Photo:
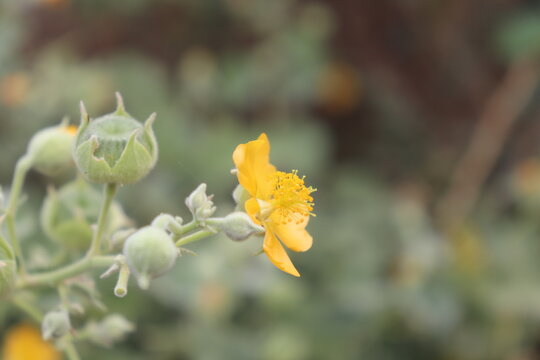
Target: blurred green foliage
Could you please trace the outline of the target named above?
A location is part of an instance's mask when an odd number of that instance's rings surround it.
[[[537,359],[540,336],[540,249],[538,221],[540,198],[540,167],[502,177],[504,185],[485,196],[472,220],[452,234],[441,233],[434,227],[422,180],[399,183],[380,176],[379,169],[362,166],[358,160],[342,162],[336,158],[337,139],[313,108],[325,103],[331,112],[357,100],[356,71],[335,77],[331,39],[336,22],[329,4],[289,0],[167,1],[2,1],[0,8],[0,182],[9,185],[12,167],[34,131],[58,122],[66,115],[78,122],[78,102],[82,99],[92,117],[114,110],[114,91],[121,91],[131,114],[142,121],[154,110],[158,115],[155,128],[161,151],[157,168],[140,183],[120,189],[120,199],[127,214],[143,226],[162,211],[185,216],[184,197],[202,181],[207,183],[221,214],[233,209],[231,194],[237,181],[229,172],[232,167],[231,154],[236,145],[267,131],[272,145],[272,162],[284,170],[298,169],[315,188],[316,216],[308,226],[315,239],[314,248],[304,254],[291,254],[302,276],[299,280],[278,271],[262,256],[252,256],[262,245],[255,240],[236,244],[220,236],[192,247],[199,255],[182,257],[172,272],[154,282],[148,293],[131,286],[129,296],[120,300],[112,295],[113,280],[99,281],[106,306],[136,323],[138,330],[124,343],[110,350],[81,345],[84,359],[257,359],[280,360],[317,359]],[[493,37],[497,51],[510,58],[538,55],[540,25],[537,14],[518,14],[500,27]],[[41,234],[36,220],[48,180],[33,174],[20,226],[29,255],[55,248]],[[409,106],[375,85],[379,110],[387,115],[388,139],[421,136],[402,114]],[[138,43],[114,38],[120,27],[138,19],[153,21],[169,11],[182,17],[156,32],[128,26]],[[74,28],[60,36],[36,34],[34,24],[46,18],[66,21]],[[1,306],[3,332],[24,317]],[[169,50],[153,56],[153,43],[167,44]]]
[[[505,24],[501,28],[498,38],[500,48],[503,55],[508,58],[527,58],[540,56],[540,13],[536,12],[527,12],[516,15]]]

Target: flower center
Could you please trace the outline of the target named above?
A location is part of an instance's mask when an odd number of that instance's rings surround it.
[[[291,173],[287,173],[279,171],[275,172],[272,176],[273,185],[270,200],[273,210],[280,216],[280,222],[284,224],[292,222],[301,223],[307,216],[312,215],[313,205],[313,199],[310,194],[317,190],[311,187],[306,187],[304,183],[304,177],[300,178],[297,174],[297,170],[293,170]]]

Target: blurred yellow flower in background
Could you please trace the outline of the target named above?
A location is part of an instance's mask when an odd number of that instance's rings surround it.
[[[2,352],[2,360],[59,360],[62,358],[60,353],[49,343],[43,340],[39,329],[27,324],[22,324],[11,328],[5,337]]]
[[[257,224],[262,225],[265,229],[265,235],[263,249],[265,253],[275,266],[283,271],[298,277],[299,273],[292,263],[281,243],[285,244],[289,249],[299,252],[307,251],[312,245],[312,238],[305,228],[313,209],[313,198],[309,195],[316,190],[311,187],[306,187],[303,179],[298,176],[296,170],[289,173],[279,171],[269,162],[270,144],[267,137],[263,132],[258,139],[247,143],[238,145],[233,154],[233,160],[236,166],[238,181],[252,197],[245,202],[245,210]]]

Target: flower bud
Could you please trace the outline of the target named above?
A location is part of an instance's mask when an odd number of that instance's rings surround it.
[[[99,215],[102,195],[90,185],[81,179],[75,181],[62,186],[59,190],[49,189],[48,194],[43,204],[41,212],[41,223],[45,233],[53,240],[71,250],[82,250],[87,248],[90,244],[93,232],[92,226],[96,223]],[[106,221],[106,234],[109,234],[118,229],[130,223],[118,203],[114,202],[111,207],[109,216]]]
[[[32,164],[35,170],[47,176],[52,176],[60,174],[70,168],[73,164],[73,160],[71,151],[77,129],[75,126],[68,126],[67,121],[63,121],[60,125],[43,129],[34,135],[30,141],[27,149],[27,153],[32,160]]]
[[[206,193],[206,184],[202,183],[186,198],[186,205],[192,214],[195,220],[199,221],[203,221],[213,215],[216,209],[212,201],[212,194],[210,197]]]
[[[182,227],[183,219],[177,216],[175,217],[169,214],[162,213],[153,220],[151,225],[168,231],[172,233],[182,233]]]
[[[10,293],[14,286],[16,279],[15,277],[16,273],[16,265],[13,257],[13,253],[6,243],[0,241],[0,299],[6,295]]]
[[[232,196],[236,204],[236,211],[241,211],[244,209],[244,205],[247,200],[251,197],[247,190],[241,185],[239,183],[233,191]]]
[[[152,127],[155,117],[155,112],[148,118],[144,125],[129,115],[125,110],[121,96],[117,93],[118,105],[116,111],[98,118],[91,121],[83,105],[81,103],[81,125],[77,134],[74,149],[74,158],[79,169],[89,181],[97,183],[109,183],[128,184],[136,182],[148,174],[155,164],[158,157],[158,148]]]
[[[110,348],[116,343],[125,339],[127,335],[135,330],[134,324],[130,322],[120,315],[116,314],[109,315],[99,322],[90,322],[85,329],[85,333],[91,341],[104,347]]]
[[[151,226],[159,228],[165,230],[169,227],[169,223],[174,222],[174,218],[172,215],[163,213],[159,215],[152,221]]]
[[[42,322],[42,336],[44,340],[56,340],[60,338],[69,333],[71,329],[71,325],[68,312],[63,309],[59,309],[48,312],[45,316]]]
[[[169,270],[174,264],[178,255],[178,250],[169,235],[162,229],[156,227],[148,226],[141,229],[129,236],[124,245],[123,252],[127,263],[131,271],[137,280],[139,287],[143,289],[148,289],[150,280],[161,275]]]
[[[264,228],[254,223],[249,216],[249,215],[243,212],[234,212],[223,218],[212,219],[207,222],[207,224],[214,227],[223,232],[226,236],[235,241],[243,241],[255,234],[264,232]]]

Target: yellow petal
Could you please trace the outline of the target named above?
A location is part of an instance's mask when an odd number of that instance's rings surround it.
[[[254,196],[256,193],[256,188],[255,177],[249,175],[252,175],[248,168],[247,169],[246,160],[247,144],[241,144],[236,147],[233,153],[233,160],[238,171],[237,175],[239,183],[243,186],[250,195]]]
[[[285,224],[277,223],[273,222],[271,226],[272,230],[276,233],[277,237],[290,249],[297,252],[303,252],[308,250],[311,248],[313,240],[311,236],[305,229],[308,222],[309,216],[305,216],[304,220],[298,224],[293,221]]]
[[[260,207],[256,198],[249,198],[245,203],[245,208],[246,212],[256,224],[261,225],[261,224],[260,220],[259,220],[256,215],[260,212]]]
[[[266,231],[263,248],[264,251],[268,257],[275,266],[281,270],[294,276],[299,277],[300,275],[297,270],[292,263],[288,255],[279,241],[274,235],[271,231]]]
[[[272,185],[271,178],[271,174],[276,171],[275,167],[269,163],[270,144],[264,132],[257,140],[251,141],[245,144],[241,144],[237,146],[233,153],[233,160],[238,171],[237,175],[239,182],[252,196],[264,199],[268,198]]]

